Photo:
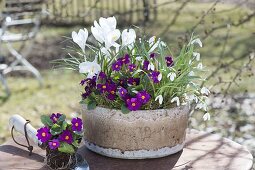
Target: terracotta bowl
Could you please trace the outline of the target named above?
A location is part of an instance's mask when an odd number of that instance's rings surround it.
[[[175,153],[183,149],[188,121],[189,106],[182,106],[170,109],[148,110],[141,110],[124,114],[120,110],[116,110],[99,107],[93,110],[87,110],[86,105],[82,105],[82,114],[85,132],[84,133],[84,141],[87,148],[97,153],[110,157],[128,159],[140,159],[164,157]]]

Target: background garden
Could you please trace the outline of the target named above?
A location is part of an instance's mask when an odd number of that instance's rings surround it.
[[[207,69],[206,76],[209,81],[206,85],[211,89],[210,104],[211,121],[205,123],[200,112],[193,113],[190,119],[190,128],[218,133],[248,147],[255,154],[255,72],[255,63],[253,59],[255,54],[255,0],[127,0],[53,0],[44,3],[44,12],[41,29],[37,37],[31,54],[27,58],[43,74],[44,86],[39,88],[37,80],[25,73],[12,73],[6,77],[11,91],[11,96],[8,97],[0,85],[0,144],[10,137],[8,122],[9,117],[14,114],[19,114],[32,121],[33,126],[40,126],[39,119],[40,115],[55,112],[62,112],[71,116],[81,113],[79,104],[81,91],[79,84],[81,77],[77,72],[55,69],[52,60],[62,58],[66,56],[65,48],[68,44],[66,37],[70,37],[72,31],[85,27],[89,29],[94,20],[102,16],[116,16],[119,21],[118,25],[122,27],[132,24],[141,34],[145,33],[154,36],[161,37],[163,41],[167,42],[174,53],[178,53],[183,43],[187,42],[192,33],[199,36],[204,46],[200,51],[202,60]],[[5,50],[4,45],[1,51]]]

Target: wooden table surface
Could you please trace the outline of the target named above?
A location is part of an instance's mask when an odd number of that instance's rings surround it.
[[[253,158],[249,151],[244,147],[230,140],[214,134],[206,133],[195,131],[188,131],[185,148],[182,151],[170,156],[162,158],[141,160],[126,160],[110,158],[99,155],[88,150],[83,146],[79,149],[79,153],[86,158],[91,170],[168,170],[172,169],[197,170],[248,170],[252,168]],[[43,164],[45,151],[35,146],[32,156],[28,156],[28,151],[16,145],[11,139],[4,144],[0,146],[0,170],[33,170],[38,169],[42,170],[47,169]],[[24,144],[25,139],[19,138]]]

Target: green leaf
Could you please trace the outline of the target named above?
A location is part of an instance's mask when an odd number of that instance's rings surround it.
[[[82,100],[78,103],[82,104],[86,104],[88,103],[84,100]]]
[[[68,125],[68,124],[65,120],[62,124],[62,130],[66,130],[66,129]]]
[[[87,105],[88,110],[92,110],[96,108],[96,102],[94,101],[89,101]]]
[[[53,123],[49,116],[45,115],[42,115],[41,118],[41,122],[46,126],[47,126],[51,127],[53,124]]]
[[[74,147],[78,148],[79,146],[79,144],[76,139],[72,144]]]
[[[71,145],[67,143],[63,142],[60,144],[60,148],[59,146],[58,151],[65,153],[74,153],[75,151],[72,145]]]
[[[130,111],[124,104],[121,106],[121,110],[123,114],[128,114]]]
[[[59,126],[61,125],[55,124],[51,127],[50,133],[51,132],[52,135],[56,135],[61,133],[62,132],[62,128]]]

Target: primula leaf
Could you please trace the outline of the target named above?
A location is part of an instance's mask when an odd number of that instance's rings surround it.
[[[65,120],[62,124],[62,130],[66,130],[66,129],[68,125],[68,124]]]
[[[41,118],[41,122],[46,126],[47,126],[51,127],[53,124],[53,123],[49,116],[45,115],[42,115]]]
[[[88,110],[92,110],[96,108],[96,102],[94,101],[89,101],[87,105]]]
[[[65,153],[74,153],[75,151],[72,145],[71,145],[67,143],[63,142],[60,144],[60,148],[59,146],[58,151]]]
[[[121,106],[121,110],[123,114],[128,114],[130,111],[124,104]]]
[[[62,132],[62,128],[57,124],[54,124],[51,128],[50,132],[51,132],[52,135],[56,135],[61,133]]]
[[[82,104],[86,104],[88,103],[84,100],[82,100],[78,103]]]
[[[61,115],[58,120],[58,122],[62,122],[65,121],[66,117],[65,115]]]

